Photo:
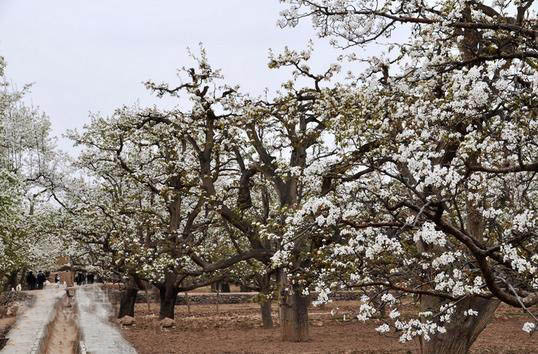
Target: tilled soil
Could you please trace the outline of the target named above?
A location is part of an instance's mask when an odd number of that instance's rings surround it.
[[[375,321],[364,323],[354,320],[353,313],[357,306],[355,301],[333,303],[321,308],[312,308],[309,315],[311,322],[311,341],[306,343],[290,343],[281,341],[278,327],[268,330],[260,328],[259,307],[255,304],[221,305],[217,314],[215,305],[193,305],[189,316],[186,306],[176,306],[176,327],[168,331],[161,331],[158,322],[158,304],[152,304],[149,313],[146,304],[137,304],[136,313],[136,327],[125,328],[122,333],[136,348],[140,354],[159,353],[418,353],[418,343],[414,342],[403,344],[398,342],[398,336],[394,334],[387,336],[378,334],[374,329],[380,324]],[[538,336],[530,336],[521,330],[523,323],[529,319],[516,309],[501,307],[498,312],[496,318],[483,332],[473,347],[472,353],[538,353]],[[276,305],[273,309],[273,319],[277,322],[277,310]]]

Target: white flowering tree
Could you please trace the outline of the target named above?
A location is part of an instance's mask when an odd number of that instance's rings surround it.
[[[280,307],[280,320],[282,339],[290,341],[306,341],[310,339],[308,323],[309,288],[311,284],[312,255],[321,244],[317,239],[309,237],[309,228],[288,230],[288,217],[312,197],[319,194],[322,178],[319,171],[335,160],[339,148],[332,143],[334,139],[330,129],[334,117],[331,107],[339,87],[328,87],[328,82],[339,69],[339,65],[333,65],[321,74],[315,73],[308,64],[311,53],[310,47],[307,51],[298,52],[287,49],[278,55],[270,55],[269,68],[291,69],[291,79],[282,84],[282,90],[272,99],[245,102],[237,123],[246,141],[236,153],[241,170],[240,192],[249,192],[248,182],[259,180],[250,187],[253,192],[261,194],[257,199],[262,203],[250,209],[243,205],[244,213],[250,214],[259,229],[260,239],[278,255],[272,258],[272,268],[277,272]],[[260,219],[260,209],[265,212]],[[285,234],[292,238],[290,243]]]
[[[134,307],[138,290],[146,288],[141,281],[143,276],[147,275],[146,269],[152,260],[146,259],[148,252],[143,249],[144,231],[153,227],[152,220],[155,216],[154,209],[147,208],[144,202],[147,193],[137,185],[129,182],[124,176],[111,174],[112,170],[105,167],[103,162],[99,163],[92,164],[81,170],[89,176],[86,181],[72,181],[69,188],[65,193],[65,209],[61,225],[72,246],[69,255],[73,265],[90,269],[105,279],[119,279],[126,280],[121,296],[118,317],[134,316]],[[78,162],[78,166],[83,167],[83,157]]]
[[[52,263],[62,246],[45,227],[56,212],[48,203],[51,195],[48,180],[53,177],[56,166],[57,154],[54,150],[54,143],[50,136],[50,123],[48,117],[37,109],[25,105],[21,100],[30,87],[25,87],[21,90],[15,90],[8,85],[4,73],[5,63],[0,57],[0,182],[2,186],[1,199],[1,235],[2,252],[0,252],[0,265],[2,276],[9,276],[9,284],[12,288],[18,283],[17,274],[26,269],[48,266]]]
[[[365,320],[375,316],[374,297],[391,308],[389,319],[377,330],[384,332],[397,328],[403,342],[419,335],[424,353],[465,353],[490,320],[500,301],[526,310],[531,319],[523,329],[530,332],[536,328],[536,318],[528,308],[538,303],[537,257],[538,235],[536,218],[538,157],[538,54],[536,6],[535,1],[316,1],[288,0],[288,9],[283,12],[283,25],[294,25],[303,18],[311,18],[320,35],[330,37],[337,47],[357,47],[350,59],[366,61],[369,65],[365,72],[354,77],[338,102],[339,122],[334,122],[336,143],[344,153],[339,161],[327,167],[320,196],[311,200],[290,220],[297,230],[315,221],[317,230],[312,236],[322,235],[330,242],[319,250],[320,268],[316,287],[324,294],[331,287],[343,286],[370,289],[359,310],[359,318]],[[419,310],[414,316],[402,318],[399,310],[405,295],[413,294],[419,301]],[[375,44],[385,46],[387,51],[376,57],[362,58],[358,50]],[[403,33],[410,33],[405,39],[395,39]]]
[[[138,286],[135,280],[144,279],[153,282],[161,292],[161,317],[173,318],[175,299],[183,278],[178,272],[184,268],[187,242],[184,237],[195,238],[194,232],[189,232],[198,220],[202,205],[189,192],[186,174],[181,176],[185,170],[176,165],[181,160],[176,156],[181,150],[169,149],[168,141],[160,140],[167,136],[165,132],[142,128],[144,124],[136,127],[138,116],[125,108],[109,119],[97,118],[80,134],[72,133],[72,139],[85,147],[77,163],[93,179],[100,198],[84,199],[78,203],[83,206],[80,212],[94,214],[94,220],[87,218],[88,222],[79,232],[82,243],[95,242],[100,244],[99,252],[108,253],[118,273],[131,279],[126,284],[125,300],[120,307],[120,316],[132,314]]]
[[[160,111],[155,108],[121,108],[110,118],[97,118],[80,134],[71,134],[74,140],[85,147],[78,163],[92,174],[103,188],[115,192],[120,186],[119,180],[123,181],[120,205],[110,204],[106,207],[109,215],[132,225],[115,238],[115,246],[118,250],[118,262],[131,265],[131,275],[150,281],[160,290],[161,300],[160,318],[173,318],[177,292],[196,288],[224,278],[226,274],[221,270],[259,254],[252,251],[236,252],[226,238],[219,235],[214,211],[208,202],[210,198],[200,184],[201,168],[208,167],[212,183],[221,187],[223,196],[232,195],[226,188],[227,162],[224,152],[208,165],[201,167],[197,152],[186,135],[192,131],[193,140],[202,138],[203,130],[190,117],[188,106],[175,108],[169,111]],[[193,107],[194,112],[201,107]]]
[[[283,340],[301,341],[309,340],[308,315],[308,286],[311,282],[301,270],[311,267],[311,251],[320,245],[305,236],[305,230],[294,235],[294,243],[282,239],[287,230],[287,217],[300,207],[306,198],[318,192],[324,177],[317,172],[334,159],[338,147],[330,147],[330,137],[324,134],[333,119],[331,98],[338,89],[325,87],[327,82],[339,68],[336,64],[320,75],[312,72],[307,64],[311,51],[297,52],[286,50],[281,55],[271,55],[269,66],[273,68],[292,68],[292,77],[271,100],[257,99],[237,94],[237,89],[223,86],[214,91],[208,90],[215,81],[221,79],[220,73],[210,67],[203,51],[198,70],[187,70],[188,82],[174,88],[161,84],[148,83],[158,94],[175,96],[184,91],[194,104],[192,110],[182,116],[187,125],[175,136],[182,136],[197,155],[201,185],[211,206],[234,231],[229,233],[238,254],[255,258],[266,266],[261,293],[267,296],[271,289],[270,273],[278,273],[281,327]],[[269,257],[280,249],[283,250],[271,265]],[[220,179],[214,177],[216,168],[224,172]],[[163,115],[149,118],[162,123]],[[262,317],[268,318],[269,313],[262,308]],[[234,239],[235,234],[241,235],[241,243]],[[306,86],[305,79],[313,84]]]

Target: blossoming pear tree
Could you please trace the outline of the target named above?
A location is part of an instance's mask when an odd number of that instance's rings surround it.
[[[173,318],[175,302],[178,292],[193,289],[224,278],[226,274],[220,270],[256,256],[257,252],[229,253],[231,247],[215,231],[215,213],[208,203],[208,197],[200,185],[200,167],[196,152],[188,141],[185,131],[199,129],[183,110],[189,111],[181,107],[168,111],[160,111],[155,108],[124,107],[109,118],[97,118],[80,134],[73,134],[73,139],[86,148],[78,162],[87,169],[93,169],[101,184],[114,189],[118,180],[123,179],[140,193],[134,203],[126,201],[132,205],[113,211],[133,225],[131,234],[125,233],[115,239],[118,247],[132,249],[121,257],[127,263],[144,262],[136,272],[137,277],[150,281],[161,291],[161,318]],[[226,195],[226,159],[221,163],[210,169],[212,183],[221,185]],[[129,186],[125,192],[130,193]]]
[[[373,317],[378,310],[373,305],[375,298],[391,309],[388,320],[377,329],[382,332],[398,329],[402,342],[420,337],[423,353],[465,353],[491,319],[500,302],[520,308],[530,316],[523,329],[532,332],[536,327],[536,316],[528,309],[538,303],[537,247],[538,155],[538,34],[535,1],[369,1],[351,0],[317,1],[287,0],[288,7],[283,13],[282,25],[296,25],[302,18],[311,18],[321,37],[330,37],[334,45],[354,49],[349,59],[366,61],[369,66],[363,74],[351,73],[347,93],[343,93],[336,107],[340,121],[334,123],[335,142],[344,152],[339,161],[327,166],[319,195],[306,202],[289,222],[298,230],[311,223],[317,224],[311,237],[323,237],[327,244],[318,251],[317,289],[323,298],[332,287],[368,288],[357,315],[363,321]],[[419,308],[414,316],[402,318],[400,308],[410,298],[406,295],[414,295]],[[359,50],[375,44],[387,49],[376,57],[362,58]],[[294,231],[286,234],[292,244]]]
[[[286,220],[315,190],[323,179],[316,171],[331,161],[337,147],[330,147],[330,138],[323,135],[333,115],[319,113],[329,109],[327,103],[336,88],[326,88],[326,83],[340,68],[334,64],[323,74],[314,74],[307,64],[311,50],[297,52],[287,49],[282,54],[270,56],[270,68],[292,68],[292,79],[282,84],[282,92],[278,92],[273,99],[257,99],[237,93],[238,89],[225,86],[220,87],[214,92],[209,90],[214,81],[221,79],[220,73],[210,67],[203,51],[197,69],[187,69],[188,81],[174,89],[165,84],[148,83],[149,87],[161,95],[177,95],[184,91],[193,103],[193,108],[185,118],[189,125],[175,136],[183,136],[195,153],[198,160],[201,185],[211,205],[228,225],[243,236],[243,247],[248,247],[248,251],[239,254],[249,254],[267,266],[265,277],[275,272],[279,278],[280,315],[283,340],[302,341],[309,339],[308,318],[308,285],[311,280],[303,278],[298,269],[310,266],[310,250],[319,246],[301,233],[297,234],[293,248],[287,248],[290,264],[271,262],[270,256],[283,246],[282,238],[287,227]],[[219,166],[226,161],[226,179],[218,180],[214,178],[213,166]],[[149,118],[159,122],[165,119],[162,115]],[[306,78],[312,85],[304,84]],[[312,183],[311,179],[317,179],[317,183]],[[230,198],[230,190],[235,194]]]
[[[7,275],[10,289],[18,284],[18,273],[29,267],[41,267],[49,265],[62,247],[50,232],[42,232],[55,212],[49,203],[50,189],[44,179],[52,176],[58,155],[55,150],[54,143],[50,136],[50,123],[48,117],[37,109],[26,105],[22,100],[29,90],[29,85],[20,90],[13,89],[7,82],[4,71],[5,65],[4,58],[0,58],[0,180],[2,186],[0,195],[1,233],[0,271],[2,278]],[[46,246],[47,251],[37,245]]]

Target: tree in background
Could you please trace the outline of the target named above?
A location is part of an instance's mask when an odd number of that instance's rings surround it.
[[[50,123],[48,117],[37,109],[25,105],[22,100],[29,90],[29,86],[25,86],[22,90],[13,90],[8,84],[4,75],[5,62],[0,57],[0,182],[2,186],[0,200],[1,236],[0,271],[2,275],[8,277],[7,287],[15,287],[18,282],[17,274],[29,267],[42,267],[52,264],[63,245],[49,230],[45,231],[45,226],[53,218],[54,210],[47,204],[51,196],[47,181],[53,176],[58,164],[58,155],[54,147],[54,142],[50,135]]]

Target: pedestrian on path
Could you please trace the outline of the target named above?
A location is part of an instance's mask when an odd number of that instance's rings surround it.
[[[29,291],[30,290],[34,290],[36,287],[37,282],[37,278],[35,276],[32,271],[29,271],[26,277],[26,279]]]
[[[37,275],[37,281],[38,289],[43,289],[43,285],[46,279],[46,278],[45,274],[41,271],[39,271]]]

